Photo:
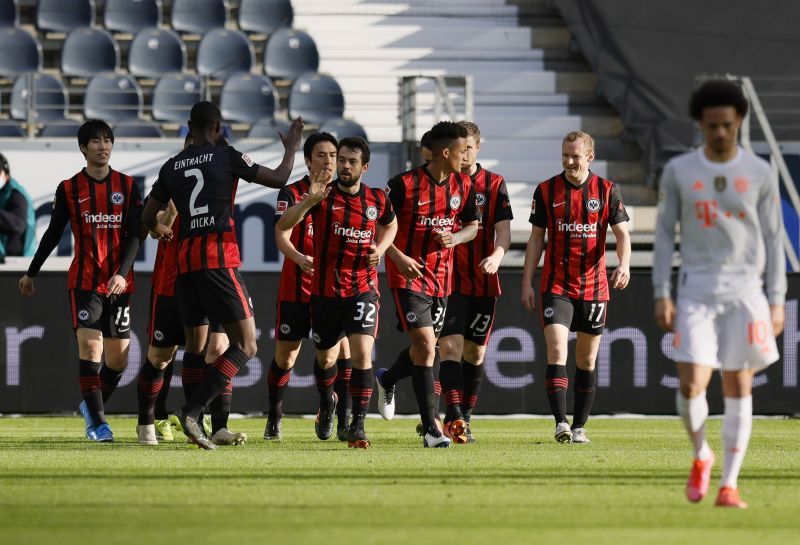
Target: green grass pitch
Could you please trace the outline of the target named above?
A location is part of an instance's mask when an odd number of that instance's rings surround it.
[[[284,441],[266,444],[261,438],[265,419],[231,420],[231,428],[251,436],[247,445],[204,452],[178,441],[148,448],[135,443],[135,419],[111,418],[116,444],[94,444],[81,438],[81,418],[0,418],[0,542],[4,544],[223,544],[227,545],[324,543],[391,544],[443,543],[504,545],[514,543],[622,544],[800,544],[800,420],[755,420],[752,440],[739,485],[751,508],[743,512],[712,507],[721,461],[715,467],[711,493],[700,505],[689,504],[682,494],[691,456],[680,422],[673,419],[594,419],[587,428],[592,445],[556,445],[550,419],[493,420],[476,418],[472,425],[479,444],[426,450],[414,433],[415,420],[366,421],[373,448],[357,452],[336,441],[316,441],[311,419],[284,419]],[[719,418],[709,421],[709,440],[721,460]]]

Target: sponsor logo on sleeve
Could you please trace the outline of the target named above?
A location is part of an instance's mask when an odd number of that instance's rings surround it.
[[[276,211],[276,215],[281,215],[285,213],[287,211],[288,207],[288,201],[277,201]]]
[[[254,162],[253,161],[247,154],[242,154],[242,159],[247,165],[249,167],[253,166]]]

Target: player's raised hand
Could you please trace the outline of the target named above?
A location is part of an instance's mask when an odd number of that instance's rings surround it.
[[[159,240],[170,241],[173,237],[173,233],[172,229],[158,222],[155,227],[150,231],[152,238]]]
[[[33,279],[26,274],[20,279],[19,284],[19,290],[22,295],[31,296],[35,291],[34,283]]]
[[[377,250],[377,246],[373,241],[368,249],[368,264],[371,266],[376,266],[380,263],[381,259],[381,254]]]
[[[496,274],[499,268],[502,257],[493,254],[483,259],[479,264],[479,268],[484,274],[489,275]]]
[[[524,307],[528,310],[532,312],[536,310],[536,298],[535,291],[532,286],[528,285],[524,285],[522,288],[521,301]]]
[[[630,272],[629,267],[620,265],[614,271],[611,278],[611,284],[614,289],[622,290],[627,286],[630,280]]]
[[[314,269],[313,256],[301,254],[295,262],[301,268],[303,273],[309,275],[313,275]]]
[[[444,248],[451,248],[456,245],[455,239],[451,231],[447,230],[448,231],[441,231],[436,235],[435,240]]]
[[[662,330],[669,331],[673,331],[676,311],[674,304],[671,298],[668,297],[664,298],[655,299],[655,308],[654,315],[656,323]]]
[[[127,282],[125,278],[118,274],[116,274],[110,278],[106,285],[108,296],[115,295],[123,294],[127,286]]]
[[[309,185],[308,196],[312,203],[317,203],[323,200],[329,193],[331,188],[330,185],[333,179],[333,171],[328,169],[324,169],[310,175],[311,181]]]
[[[299,149],[302,138],[302,133],[304,126],[304,122],[302,117],[297,117],[292,123],[286,135],[279,131],[279,135],[285,149],[294,151],[295,152]]]
[[[424,268],[424,264],[415,260],[407,255],[398,252],[399,255],[393,256],[393,261],[398,268],[401,274],[408,280],[414,280],[422,277],[422,271]]]

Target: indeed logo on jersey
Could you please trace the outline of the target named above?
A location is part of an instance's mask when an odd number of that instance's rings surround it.
[[[88,212],[84,212],[83,217],[85,223],[89,224],[93,223],[96,224],[97,228],[109,228],[116,229],[121,227],[122,221],[122,213],[116,214],[105,214],[101,213],[95,214],[91,214]]]
[[[341,236],[347,238],[347,242],[355,244],[360,243],[370,243],[373,237],[373,230],[363,230],[357,229],[351,226],[346,228],[337,223],[333,223],[333,231],[335,235]]]
[[[596,223],[581,223],[573,221],[574,222],[567,223],[560,219],[557,222],[557,230],[560,232],[569,232],[571,237],[580,238],[593,238],[597,236],[598,227]]]
[[[431,217],[420,216],[417,223],[421,226],[430,227],[436,230],[446,230],[455,226],[455,218],[451,217],[441,217],[437,216]]]

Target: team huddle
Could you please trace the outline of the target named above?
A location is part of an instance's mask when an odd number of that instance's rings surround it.
[[[247,436],[227,429],[235,376],[257,352],[253,303],[241,275],[233,211],[238,180],[279,189],[274,220],[276,244],[285,257],[276,301],[275,352],[267,374],[269,407],[264,440],[281,440],[283,400],[303,339],[314,339],[314,377],[320,400],[314,430],[321,441],[335,436],[355,449],[371,446],[364,421],[375,386],[380,416],[393,419],[397,384],[410,376],[421,419],[417,430],[426,448],[476,442],[470,424],[483,377],[483,362],[501,289],[497,271],[510,245],[511,202],[502,176],[484,169],[477,160],[481,139],[479,127],[468,121],[436,123],[422,139],[423,164],[392,178],[383,190],[365,185],[371,150],[364,139],[313,132],[302,145],[308,176],[287,184],[302,139],[303,121],[298,118],[281,138],[286,153],[277,169],[262,167],[224,141],[220,134],[221,111],[209,101],[192,107],[186,146],[164,164],[144,203],[132,178],[109,168],[114,133],[106,123],[93,119],[82,126],[77,136],[87,167],[57,187],[51,221],[19,289],[25,295],[34,293],[33,280],[69,222],[75,242],[75,255],[67,277],[71,314],[78,344],[81,405],[87,439],[100,442],[114,441],[103,409],[127,366],[131,319],[128,300],[134,288],[133,261],[147,235],[159,240],[152,285],[148,327],[149,347],[138,377],[138,441],[151,446],[172,438],[173,426],[204,450],[245,443]],[[702,431],[709,410],[704,393],[714,367],[723,373],[725,465],[717,505],[744,507],[735,484],[748,442],[752,417],[752,375],[779,359],[774,337],[781,332],[786,288],[777,187],[764,162],[736,145],[736,133],[748,106],[735,84],[709,81],[692,96],[692,114],[706,135],[706,147],[670,161],[662,179],[653,271],[656,320],[666,330],[674,331],[680,387],[676,403],[696,453],[685,494],[693,502],[706,495],[714,458]],[[555,421],[554,439],[560,443],[590,443],[585,427],[595,395],[596,362],[612,289],[623,290],[630,280],[629,218],[618,185],[590,171],[595,145],[591,135],[574,130],[562,142],[562,172],[535,187],[529,220],[532,226],[525,257],[521,302],[529,311],[538,311],[547,346],[546,393]],[[391,367],[373,369],[373,346],[379,330],[378,266],[383,259],[399,328],[410,341]],[[177,347],[185,347],[181,370],[185,404],[170,418],[165,407]],[[567,351],[569,331],[576,332],[573,422],[567,421]],[[676,223],[681,222],[681,265],[677,304],[672,303],[671,271]],[[608,278],[604,244],[609,227],[615,236],[618,265]],[[544,262],[538,296],[532,280],[543,254]],[[445,394],[444,418],[440,414],[440,395]],[[761,275],[766,270],[766,297]]]

